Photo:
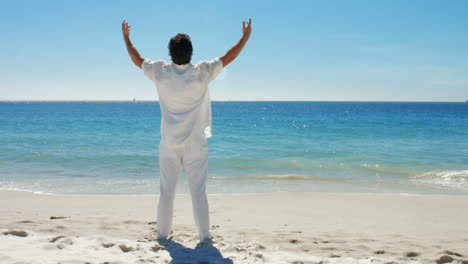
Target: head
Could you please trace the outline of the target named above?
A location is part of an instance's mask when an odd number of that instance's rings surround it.
[[[169,50],[169,54],[171,57],[173,62],[176,64],[180,65],[190,63],[192,54],[193,52],[192,44],[189,36],[185,34],[181,33],[180,33],[175,36],[171,38],[169,43],[168,46]]]

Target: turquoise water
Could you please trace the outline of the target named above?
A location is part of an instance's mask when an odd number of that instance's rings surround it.
[[[243,193],[305,191],[430,194],[468,194],[468,103],[333,102],[213,102],[213,138],[209,139],[209,193]],[[160,116],[159,103],[153,102],[2,102],[0,108],[0,188],[26,190],[45,193],[70,194],[158,194],[158,153]],[[178,193],[188,193],[184,175],[179,185]]]

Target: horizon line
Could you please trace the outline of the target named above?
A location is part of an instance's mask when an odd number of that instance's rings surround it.
[[[355,100],[211,100],[211,102],[385,102],[406,103],[404,102],[411,103],[468,103],[468,100],[464,101],[422,101],[400,100]],[[63,99],[55,100],[36,100],[34,99],[30,100],[26,99],[16,100],[7,100],[9,99],[4,100],[0,99],[0,103],[13,102],[45,102],[43,103],[50,102],[100,102],[104,103],[119,102],[129,102],[133,103],[144,102],[159,102],[159,100],[61,100]]]

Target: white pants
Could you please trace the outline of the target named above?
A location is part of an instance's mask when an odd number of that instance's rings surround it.
[[[179,177],[183,169],[185,170],[187,177],[192,200],[193,213],[200,241],[204,241],[210,238],[209,225],[209,218],[208,203],[206,189],[208,158],[208,142],[203,138],[202,140],[190,141],[184,145],[176,147],[161,142],[159,148],[160,174],[160,196],[157,217],[157,235],[159,239],[163,239],[167,238],[172,228],[173,210],[176,187]]]

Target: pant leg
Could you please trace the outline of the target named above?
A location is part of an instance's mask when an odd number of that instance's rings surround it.
[[[182,160],[176,149],[164,144],[160,144],[159,151],[160,173],[160,195],[157,214],[157,222],[156,229],[158,238],[163,239],[167,238],[172,228],[173,212],[174,203],[176,187],[179,177],[182,171]]]
[[[209,230],[210,223],[209,218],[209,209],[206,190],[208,159],[208,146],[206,140],[203,140],[192,142],[186,145],[183,161],[184,167],[187,177],[191,194],[194,219],[198,230],[200,241],[205,241],[211,237]]]

